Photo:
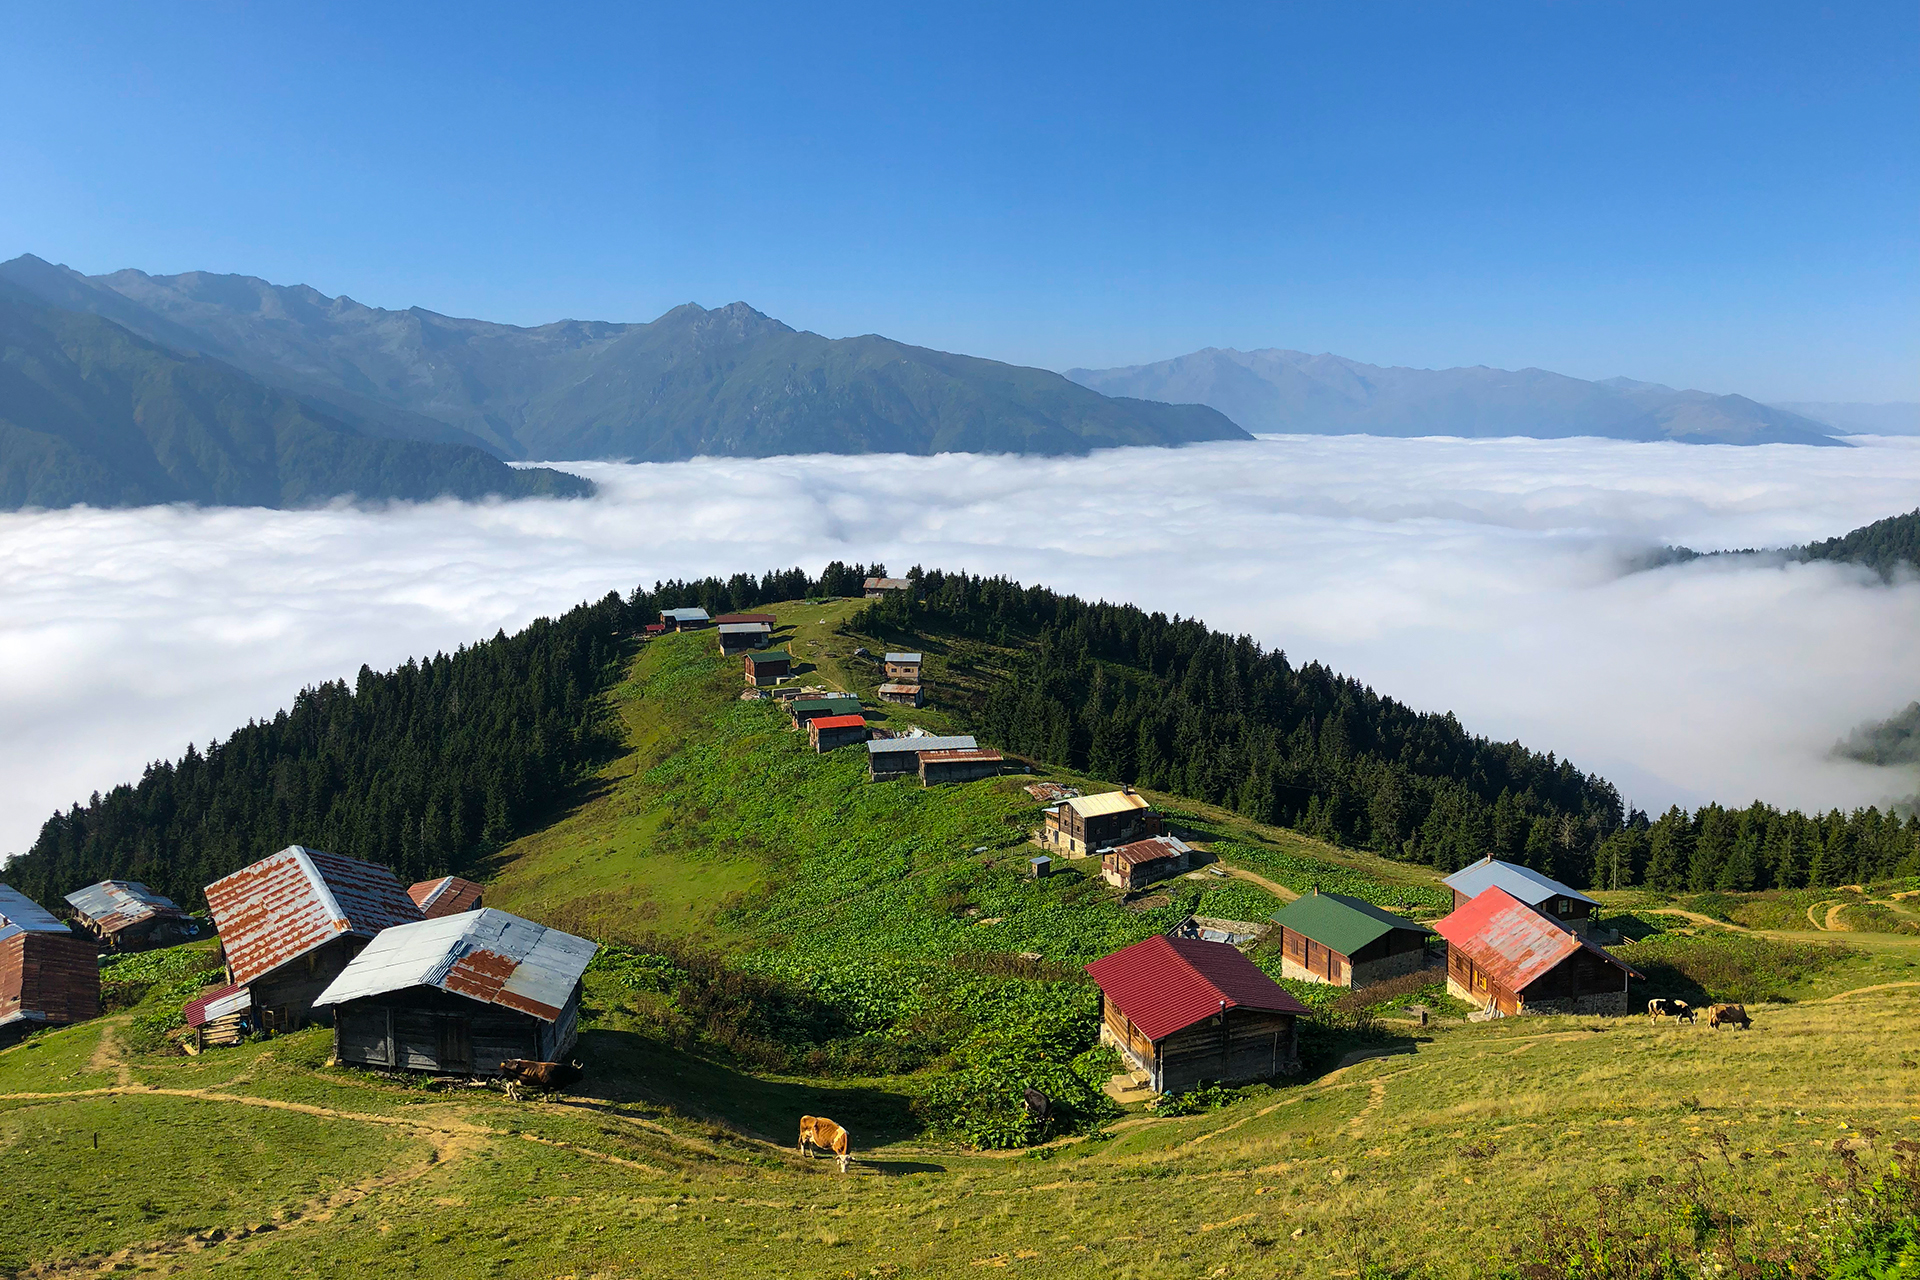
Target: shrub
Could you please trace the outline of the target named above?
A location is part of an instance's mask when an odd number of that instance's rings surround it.
[[[1616,948],[1618,956],[1646,974],[1653,993],[1679,995],[1696,1003],[1786,1001],[1785,988],[1836,963],[1853,953],[1839,944],[1787,944],[1747,934],[1713,932],[1699,935],[1662,934]]]
[[[1198,1114],[1219,1109],[1235,1102],[1242,1096],[1241,1091],[1216,1084],[1208,1084],[1180,1093],[1163,1094],[1148,1105],[1155,1114],[1161,1116],[1181,1116]]]

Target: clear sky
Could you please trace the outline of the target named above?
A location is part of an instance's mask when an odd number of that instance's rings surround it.
[[[83,270],[237,271],[389,305],[531,324],[564,317],[648,320],[679,302],[746,301],[792,324],[834,336],[866,332],[1047,367],[1136,363],[1212,345],[1327,350],[1383,364],[1538,366],[1592,378],[1617,374],[1773,399],[1920,399],[1920,4],[1900,3],[1386,4],[1127,5],[1092,5],[536,5],[19,4],[0,9],[0,257],[29,251]]]

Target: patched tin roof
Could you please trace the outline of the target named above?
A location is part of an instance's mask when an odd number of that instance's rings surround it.
[[[552,1023],[556,1020],[599,946],[592,942],[491,908],[395,927],[384,931],[354,958],[314,1004],[324,1006],[425,986],[522,1012]]]
[[[1633,975],[1641,976],[1632,968],[1500,888],[1490,888],[1434,924],[1435,930],[1499,985],[1516,995],[1583,948]]]
[[[345,933],[371,938],[388,927],[422,920],[422,913],[388,869],[364,861],[293,845],[209,885],[205,891],[235,981],[245,985]]]
[[[408,893],[425,917],[430,919],[467,912],[476,909],[482,904],[483,887],[473,882],[456,876],[448,876],[440,879],[419,882],[409,887]]]
[[[1106,850],[1105,856],[1114,857],[1130,865],[1139,865],[1156,861],[1190,855],[1192,851],[1190,847],[1176,837],[1163,835],[1135,841]]]
[[[1300,1015],[1311,1012],[1229,943],[1154,936],[1085,966],[1107,997],[1153,1042],[1217,1015],[1224,1008],[1244,1008]]]
[[[250,989],[240,984],[228,984],[203,993],[183,1006],[183,1017],[188,1026],[197,1028],[213,1020],[251,1009]]]
[[[54,933],[72,936],[72,931],[37,902],[5,884],[0,882],[0,940],[22,933]]]
[[[1526,905],[1535,906],[1555,896],[1598,906],[1594,899],[1544,874],[1519,865],[1493,859],[1490,855],[1444,879],[1442,883],[1471,900],[1489,888],[1498,887]]]
[[[80,915],[93,922],[104,933],[115,933],[132,925],[156,918],[185,918],[185,914],[175,903],[139,882],[107,880],[66,895],[66,899]]]

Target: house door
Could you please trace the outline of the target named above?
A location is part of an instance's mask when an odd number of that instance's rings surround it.
[[[467,1018],[455,1014],[439,1018],[440,1028],[439,1060],[443,1070],[458,1071],[469,1071],[472,1067],[472,1048],[471,1025]]]

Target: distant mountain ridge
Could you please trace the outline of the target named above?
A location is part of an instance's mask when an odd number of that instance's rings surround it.
[[[400,438],[478,443],[504,458],[677,460],[702,455],[961,451],[1076,454],[1103,447],[1246,439],[1249,435],[1213,408],[1104,396],[1049,371],[919,348],[874,335],[836,340],[794,329],[739,302],[713,310],[686,303],[648,324],[565,320],[529,329],[420,310],[392,311],[252,277],[199,273],[155,277],[132,269],[91,277],[28,255],[0,265],[0,276],[62,308],[94,312],[160,344],[225,360],[261,381],[376,432]]]
[[[1534,368],[1513,371],[1480,367],[1431,370],[1369,365],[1337,356],[1276,349],[1247,351],[1211,348],[1165,361],[1121,368],[1067,370],[1068,378],[1106,394],[1207,404],[1256,433],[1361,434],[1402,437],[1429,436],[1564,438],[1578,436],[1746,445],[1776,443],[1836,446],[1835,429],[1807,417],[1737,395],[1717,395],[1619,378],[1593,382]]]

